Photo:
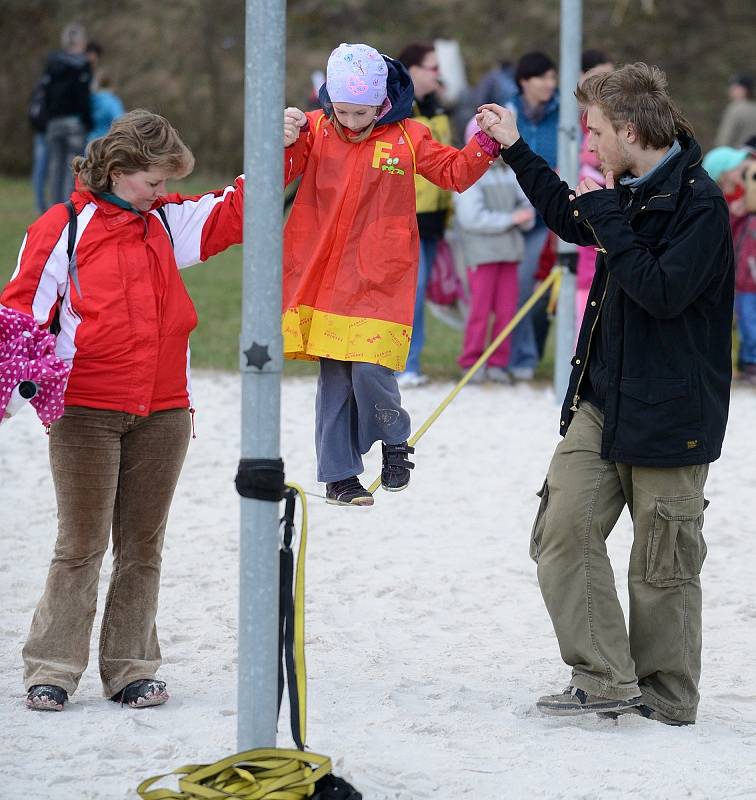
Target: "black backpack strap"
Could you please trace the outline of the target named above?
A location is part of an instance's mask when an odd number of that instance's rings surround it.
[[[68,237],[67,252],[69,264],[69,273],[70,273],[75,246],[77,233],[77,216],[75,208],[71,200],[69,199],[63,204],[67,207],[69,221],[68,230]]]
[[[164,207],[160,206],[156,210],[162,221],[168,233],[172,246],[175,250],[175,244]]]

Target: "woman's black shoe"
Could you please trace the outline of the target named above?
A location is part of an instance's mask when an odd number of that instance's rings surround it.
[[[65,703],[68,699],[68,694],[63,688],[53,685],[35,685],[29,688],[25,702],[26,706],[32,710],[49,711],[62,711]]]
[[[167,691],[165,682],[152,679],[141,679],[131,683],[111,697],[112,701],[134,708],[143,708],[162,704],[166,702],[170,696]]]

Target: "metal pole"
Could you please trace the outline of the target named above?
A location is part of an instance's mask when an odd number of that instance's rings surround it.
[[[582,48],[582,0],[561,0],[560,49],[560,105],[558,151],[558,168],[561,178],[571,187],[576,187],[578,174],[578,158],[581,134],[577,104],[574,91],[579,79]],[[554,379],[556,401],[560,404],[568,388],[575,337],[575,271],[577,259],[576,245],[560,241],[558,246],[559,262],[557,268],[562,271],[556,318],[556,337]]]
[[[244,212],[243,291],[240,359],[242,377],[241,458],[278,458],[280,453],[280,380],[282,365],[281,312],[281,279],[283,183],[283,124],[285,57],[285,0],[246,0],[244,165],[247,178]],[[277,721],[278,639],[279,503],[241,498],[238,696],[238,750],[275,746]]]

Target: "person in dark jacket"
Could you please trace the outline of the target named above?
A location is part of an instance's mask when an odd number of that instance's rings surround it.
[[[607,185],[604,189],[587,177],[572,191],[520,138],[513,116],[498,105],[483,106],[478,124],[505,147],[502,157],[512,166],[526,195],[559,237],[580,245],[592,244],[600,251],[560,421],[562,439],[551,461],[532,534],[530,555],[537,561],[539,585],[554,626],[563,660],[573,669],[566,691],[538,699],[538,708],[547,714],[632,713],[672,725],[692,724],[696,718],[701,658],[701,568],[707,550],[703,537],[704,488],[709,463],[719,458],[727,419],[731,376],[731,330],[734,284],[733,251],[725,199],[701,165],[701,151],[687,122],[667,95],[665,75],[658,69],[638,62],[589,79],[576,91]],[[628,576],[630,603],[629,633],[617,596],[605,541],[626,504],[635,526]]]
[[[61,37],[62,50],[51,53],[48,57],[42,81],[45,92],[45,106],[47,119],[46,140],[48,153],[49,199],[51,204],[65,201],[73,189],[73,178],[71,163],[74,157],[83,154],[87,133],[92,127],[90,105],[91,64],[86,52],[87,43],[86,32],[80,24],[72,23],[64,28]]]

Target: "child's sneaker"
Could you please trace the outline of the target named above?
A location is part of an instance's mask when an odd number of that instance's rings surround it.
[[[640,704],[641,696],[623,700],[612,699],[590,694],[579,688],[569,685],[561,694],[549,695],[540,697],[536,705],[539,711],[547,715],[568,716],[600,712],[619,712]]]
[[[63,688],[53,685],[35,685],[29,688],[25,702],[26,706],[32,710],[47,711],[62,711],[65,703],[68,699],[68,694]]]
[[[408,455],[416,451],[406,441],[399,444],[391,445],[382,442],[383,462],[381,476],[381,485],[384,490],[396,492],[404,489],[408,486],[410,479],[410,471],[416,465],[408,459]]]
[[[374,503],[373,495],[366,489],[362,485],[357,477],[353,476],[342,480],[329,483],[326,483],[326,502],[330,504],[352,506],[372,506]]]
[[[171,697],[167,692],[165,682],[152,679],[141,679],[130,683],[124,688],[111,697],[110,700],[134,708],[143,708],[163,704]]]

